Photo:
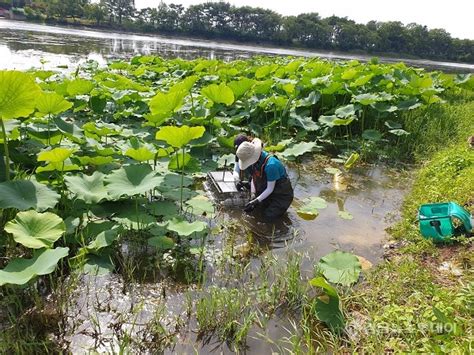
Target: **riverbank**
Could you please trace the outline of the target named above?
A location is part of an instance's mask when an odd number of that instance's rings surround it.
[[[114,39],[138,41],[170,45],[174,45],[192,48],[214,49],[224,51],[242,52],[244,58],[246,53],[252,54],[279,55],[348,60],[354,59],[363,62],[374,60],[373,55],[362,54],[358,52],[344,53],[333,51],[311,51],[307,49],[295,47],[287,48],[273,46],[263,43],[256,43],[214,40],[198,37],[183,37],[179,35],[174,36],[169,34],[161,35],[153,35],[149,33],[127,31],[94,26],[89,24],[68,22],[68,27],[29,21],[16,21],[4,19],[0,19],[0,26],[3,22],[3,28],[10,28],[22,31],[31,31],[65,35],[80,36],[101,39]],[[474,72],[474,64],[416,59],[412,57],[399,57],[395,54],[381,54],[376,60],[385,63],[394,63],[403,62],[412,66],[458,73],[469,73]],[[231,56],[227,60],[237,59],[238,56]]]

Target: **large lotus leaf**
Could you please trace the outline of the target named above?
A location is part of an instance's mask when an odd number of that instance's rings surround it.
[[[9,222],[5,226],[5,231],[13,235],[15,241],[29,248],[37,249],[46,247],[47,248],[51,248],[56,240],[58,240],[66,230],[65,222],[57,215],[49,212],[41,213],[31,210],[30,211],[20,212],[16,215],[15,219]]]
[[[397,136],[409,135],[410,133],[402,129],[391,129],[393,130],[389,130],[389,133],[393,134]]]
[[[90,251],[96,252],[113,244],[114,241],[118,239],[123,228],[119,225],[114,225],[110,228],[104,229],[96,235],[94,240],[93,240],[87,245],[87,249]],[[102,224],[108,223],[106,222]]]
[[[146,147],[141,147],[136,149],[132,148],[128,149],[125,153],[125,155],[130,157],[135,160],[142,162],[147,161],[154,159],[155,155],[155,153],[150,150]]]
[[[319,214],[319,209],[324,209],[328,206],[327,205],[326,201],[322,198],[318,197],[312,197],[305,199],[303,202],[303,206],[302,206],[297,210],[297,214],[302,218],[306,220],[312,220],[316,218]]]
[[[126,166],[114,171],[105,177],[106,187],[109,195],[114,199],[118,199],[123,196],[133,196],[139,194],[144,194],[149,191],[153,190],[161,184],[164,178],[157,176],[157,173],[153,171],[149,165],[139,164],[141,165],[132,165]]]
[[[164,178],[158,189],[161,191],[167,191],[167,190],[179,188],[181,184],[186,187],[191,186],[194,182],[194,181],[191,177],[187,176],[182,176],[178,174],[173,173],[169,173],[169,174],[164,175]]]
[[[64,133],[70,135],[70,140],[71,138],[72,137],[78,139],[79,139],[79,143],[81,138],[83,138],[83,130],[73,123],[69,123],[65,121],[59,117],[55,117],[53,120],[59,130]]]
[[[77,199],[81,200],[89,204],[98,203],[108,198],[108,193],[106,188],[104,184],[104,174],[97,171],[90,176],[85,175],[67,176],[65,177],[65,181],[68,188],[72,193],[76,195]]]
[[[351,104],[344,106],[340,107],[335,110],[335,115],[342,118],[346,118],[355,115],[356,109],[355,111],[355,106],[352,104]]]
[[[229,106],[234,102],[235,99],[233,90],[222,82],[220,85],[212,84],[206,87],[202,88],[201,93],[214,103],[220,103],[225,104]]]
[[[159,93],[154,97],[153,97],[149,103],[150,110],[152,115],[163,116],[170,115],[178,110],[183,105],[183,101],[188,92],[181,90],[176,90],[168,93]]]
[[[318,264],[318,268],[323,275],[331,282],[335,283],[339,283],[343,285],[348,286],[354,283],[358,280],[361,270],[361,266],[358,258],[354,255],[350,253],[339,251],[335,251],[323,257]]]
[[[57,203],[60,197],[61,196],[46,186],[35,181],[21,180],[14,181],[9,181],[0,184],[0,209],[11,208],[22,210],[34,209],[41,212],[49,208],[53,208]]]
[[[153,201],[155,202],[148,203],[146,206],[147,210],[152,214],[156,216],[164,216],[164,217],[177,215],[178,213],[178,206],[172,201]]]
[[[294,111],[293,110],[290,114],[290,118],[289,123],[290,125],[303,128],[306,131],[316,131],[321,127],[315,122],[314,122],[311,116],[302,116],[298,114]]]
[[[342,79],[345,80],[350,80],[354,78],[358,73],[358,71],[356,69],[352,68],[349,69],[343,72],[343,74],[341,76]]]
[[[60,148],[55,148],[51,150],[45,151],[42,152],[38,154],[37,160],[40,161],[46,161],[52,163],[61,163],[68,159],[74,151],[73,149],[62,148],[58,147]]]
[[[385,102],[377,102],[371,105],[371,106],[380,112],[394,112],[398,110],[398,107]]]
[[[67,93],[71,96],[83,95],[88,94],[91,92],[94,87],[94,85],[91,81],[79,78],[69,82],[67,85]]]
[[[180,152],[180,151],[173,155],[169,162],[168,167],[169,170],[177,171],[181,171],[184,165],[184,172],[198,172],[200,169],[200,164],[198,160],[194,158],[188,153],[184,153]]]
[[[255,83],[255,80],[250,79],[246,78],[242,78],[242,79],[228,83],[228,85],[232,90],[236,99],[239,98],[252,88]]]
[[[176,91],[180,91],[189,92],[199,77],[195,75],[194,76],[190,76],[177,83],[171,87],[169,91],[171,92]]]
[[[101,276],[106,275],[110,273],[114,270],[114,266],[111,259],[109,255],[102,255],[88,254],[86,262],[83,267],[84,273],[95,276]]]
[[[191,223],[185,220],[181,220],[176,218],[171,219],[173,220],[168,221],[167,228],[170,231],[176,232],[179,236],[188,236],[194,233],[204,231],[207,227],[206,223],[200,221],[196,221]]]
[[[134,209],[129,209],[129,210],[121,212],[114,216],[113,220],[118,222],[122,226],[129,229],[134,230],[141,230],[146,229],[151,227],[157,223],[156,218],[141,209],[138,210],[138,212]]]
[[[152,246],[161,251],[164,251],[172,249],[175,245],[175,243],[173,239],[165,236],[160,236],[156,237],[153,237],[148,239],[148,245]]]
[[[47,115],[49,114],[56,115],[63,112],[67,110],[73,106],[73,104],[64,99],[62,96],[55,93],[45,93],[43,92],[37,97],[36,102],[36,107],[39,113],[43,115]]]
[[[283,157],[289,159],[298,157],[306,153],[310,152],[317,146],[315,142],[302,142],[295,144],[288,148],[284,150],[281,154]]]
[[[264,65],[257,68],[257,69],[255,72],[255,76],[258,80],[259,79],[263,78],[269,75],[273,70],[272,66],[268,65]]]
[[[419,102],[418,99],[414,98],[406,100],[402,101],[400,101],[397,105],[398,109],[401,110],[412,110],[422,106],[422,103]]]
[[[50,163],[45,166],[39,167],[36,170],[37,173],[46,172],[58,171],[65,172],[76,171],[81,170],[81,167],[75,164],[65,163],[67,164],[59,163]]]
[[[323,277],[318,277],[310,280],[310,285],[323,289],[324,293],[323,295],[316,298],[313,310],[317,319],[327,324],[332,331],[339,332],[344,326],[344,317],[340,308],[340,304],[339,297],[335,288],[328,283]]]
[[[350,84],[351,87],[360,86],[364,85],[370,81],[374,75],[375,74],[369,74],[367,75],[361,76],[355,80],[355,81]]]
[[[362,94],[360,94],[353,97],[353,100],[363,105],[368,105],[373,104],[378,101],[379,101],[380,97],[376,94],[366,93]]]
[[[165,141],[170,145],[176,148],[181,148],[188,144],[191,140],[199,138],[203,135],[205,131],[205,127],[201,126],[191,127],[184,125],[180,127],[173,126],[169,126],[161,127],[159,131],[156,134],[156,139]]]
[[[381,140],[382,138],[382,133],[377,130],[373,129],[367,129],[369,130],[364,130],[363,134],[362,132],[362,137],[365,139],[370,140],[376,142]]]
[[[335,115],[331,115],[333,116],[320,116],[319,118],[319,122],[330,127],[339,126],[343,126],[348,125],[354,121],[355,120],[355,116],[350,117],[343,119],[344,118],[339,118]]]
[[[11,260],[7,266],[2,270],[0,270],[0,286],[7,284],[23,285],[25,284],[34,277],[40,275],[46,275],[52,273],[55,269],[59,260],[68,255],[69,248],[57,248],[53,249],[46,249],[35,252],[32,259],[24,259],[20,258]]]
[[[199,196],[194,197],[186,202],[186,205],[191,207],[191,212],[195,215],[199,216],[201,215],[205,215],[209,217],[211,215],[215,212],[215,208],[211,201],[207,197],[202,195],[197,195]]]
[[[40,89],[35,83],[33,77],[25,73],[17,71],[0,71],[0,120],[7,120],[15,118],[26,117],[34,111],[35,107],[35,101]]]

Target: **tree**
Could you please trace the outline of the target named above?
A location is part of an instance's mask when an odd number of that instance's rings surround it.
[[[96,21],[96,25],[100,25],[101,22],[106,18],[107,14],[107,10],[105,6],[101,1],[100,3],[98,3],[88,4],[84,9],[85,16],[88,18]]]
[[[131,19],[135,12],[135,4],[134,0],[104,0],[103,3],[107,10],[109,17],[109,22],[111,23],[115,21],[121,26],[124,19]]]

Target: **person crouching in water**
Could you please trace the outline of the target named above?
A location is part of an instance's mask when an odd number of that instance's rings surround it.
[[[249,169],[251,176],[251,201],[246,204],[244,211],[251,213],[256,207],[260,210],[264,222],[272,223],[282,216],[287,210],[291,204],[294,196],[292,187],[285,168],[278,158],[263,150],[261,140],[256,138],[249,142],[242,142],[238,148],[236,154],[239,159],[239,167],[241,171]]]

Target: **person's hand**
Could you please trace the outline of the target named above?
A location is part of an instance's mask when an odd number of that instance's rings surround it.
[[[237,190],[241,192],[245,190],[249,190],[250,188],[250,184],[251,183],[245,182],[240,181],[236,183],[236,186]]]
[[[245,205],[244,210],[245,212],[249,213],[253,211],[259,203],[260,203],[258,199],[254,199],[250,201]]]

